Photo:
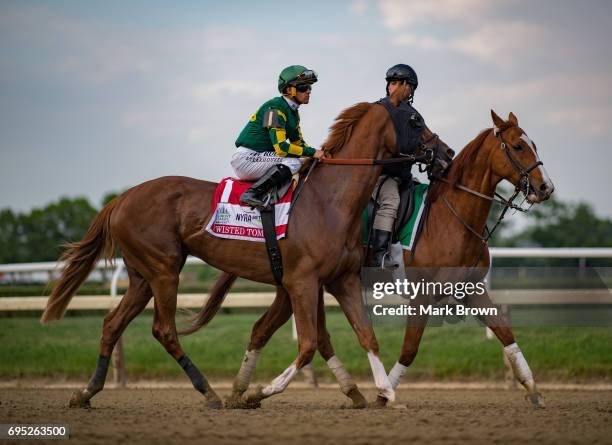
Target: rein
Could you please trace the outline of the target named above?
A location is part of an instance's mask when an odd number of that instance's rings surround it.
[[[319,161],[323,164],[334,165],[389,165],[405,163],[428,163],[434,160],[434,151],[430,148],[426,148],[424,154],[419,156],[410,154],[405,154],[399,153],[400,157],[380,160],[364,158],[346,159],[341,159],[325,158]],[[439,144],[439,136],[434,132],[431,137],[426,141],[421,143],[419,147],[426,147],[428,143],[437,138]]]
[[[389,165],[405,163],[426,162],[432,158],[433,152],[428,152],[424,155],[420,156],[410,155],[400,155],[403,156],[399,158],[381,159],[382,160],[365,158],[345,159],[339,159],[325,158],[319,161],[323,164],[334,165],[370,165],[374,166],[381,165]]]

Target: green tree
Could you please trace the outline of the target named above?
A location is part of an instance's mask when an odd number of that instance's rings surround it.
[[[102,207],[106,206],[109,202],[126,191],[128,189],[118,192],[109,192],[104,195],[102,199]]]
[[[18,255],[19,221],[18,215],[17,215],[9,208],[0,210],[0,263],[7,263],[14,262]]]
[[[20,262],[52,261],[57,259],[61,253],[62,245],[68,242],[80,240],[88,228],[97,211],[85,198],[61,198],[61,199],[42,208],[33,209],[29,214],[15,214],[9,209],[1,210],[0,215],[0,253],[3,263]]]
[[[598,217],[591,206],[583,201],[576,204],[569,204],[553,199],[533,209],[530,216],[531,224],[523,231],[510,238],[511,245],[531,245],[547,247],[612,247],[612,220]]]

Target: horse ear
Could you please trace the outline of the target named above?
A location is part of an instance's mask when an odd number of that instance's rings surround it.
[[[499,128],[503,127],[505,123],[505,121],[501,118],[491,109],[491,114],[494,125]]]
[[[508,121],[515,126],[518,126],[518,120],[516,116],[511,112],[510,111]]]

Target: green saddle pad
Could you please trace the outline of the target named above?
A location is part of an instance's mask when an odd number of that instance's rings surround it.
[[[402,226],[399,231],[399,240],[403,248],[408,250],[412,249],[417,228],[423,211],[426,195],[428,188],[428,184],[422,184],[420,183],[415,185],[413,197],[412,198],[415,203],[412,214],[410,216],[405,225]],[[369,219],[368,208],[366,207],[361,217],[362,239],[364,245],[366,245],[368,236],[367,224]]]

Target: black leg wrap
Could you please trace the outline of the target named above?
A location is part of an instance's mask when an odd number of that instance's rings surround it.
[[[108,370],[110,363],[110,356],[106,357],[99,355],[98,362],[96,370],[88,385],[87,390],[93,394],[94,394],[102,390],[104,386]]]
[[[202,373],[198,369],[192,362],[187,355],[184,355],[177,360],[177,361],[184,370],[189,377],[195,389],[204,395],[207,391],[208,383]]]

